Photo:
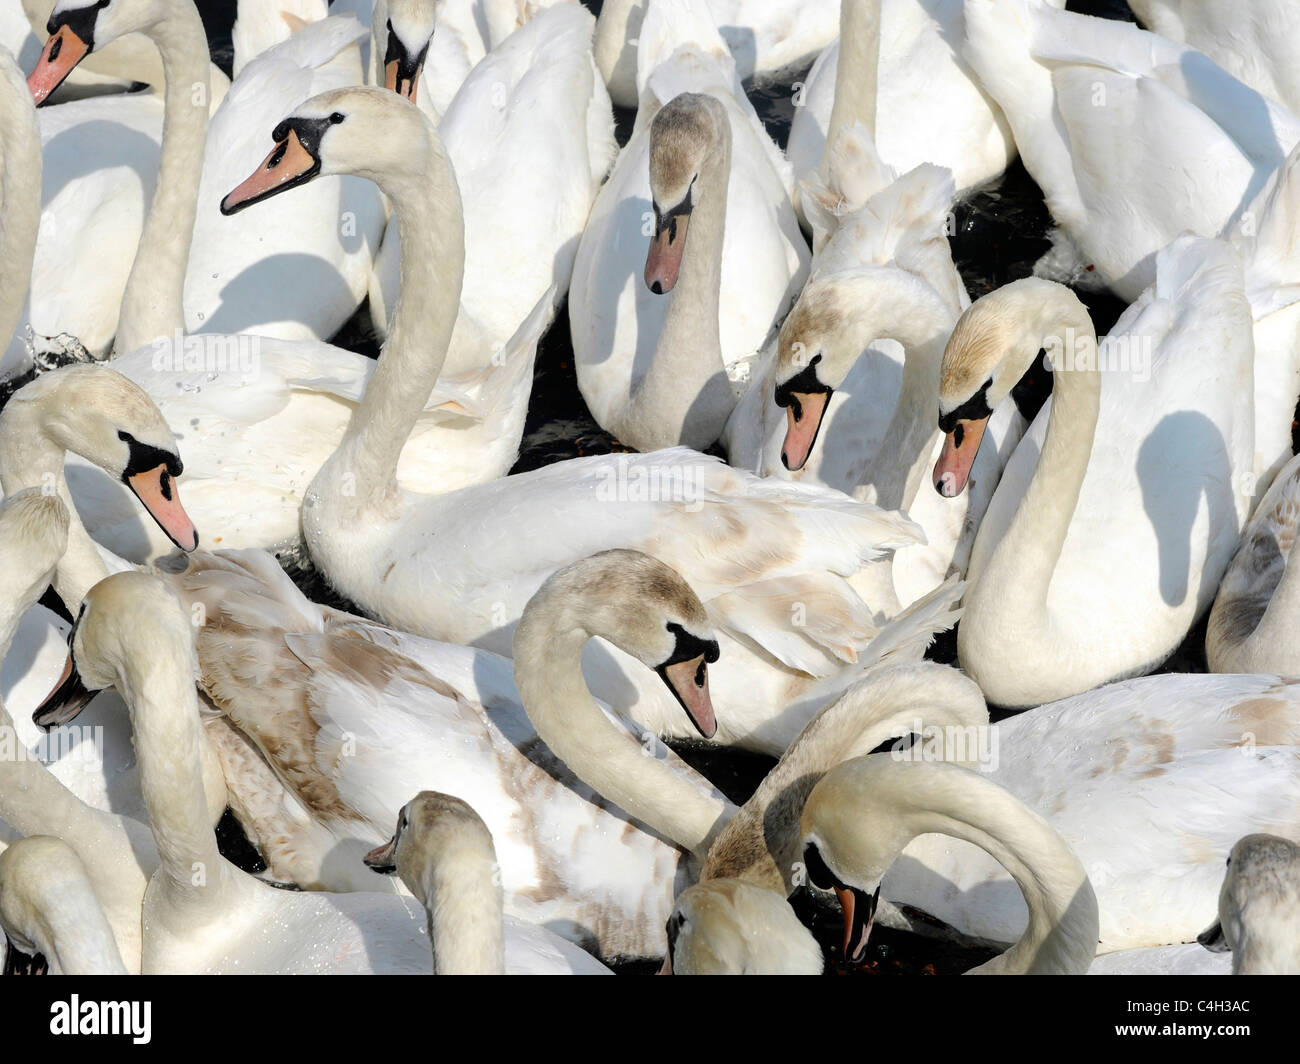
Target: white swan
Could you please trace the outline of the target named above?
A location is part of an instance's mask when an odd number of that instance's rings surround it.
[[[137,289],[144,318],[137,332],[156,331],[164,339],[114,359],[114,367],[146,389],[186,443],[190,458],[191,509],[221,546],[295,547],[299,542],[301,497],[311,477],[336,445],[375,365],[371,359],[324,344],[238,336],[177,336],[183,321],[178,278],[186,242],[172,197],[186,199],[194,211],[205,117],[186,98],[176,108],[168,134],[174,166],[184,172],[151,217],[156,230],[146,236],[137,267],[151,282]],[[502,406],[500,399],[531,379],[532,350],[548,307],[540,307],[521,327],[522,339],[501,349],[501,366],[485,379],[446,382],[420,424],[402,467],[403,479],[426,490],[453,488],[503,474],[514,460],[526,412],[522,405]],[[149,561],[171,549],[167,538],[145,521],[120,483],[74,458],[69,473],[88,527],[95,539],[133,561]],[[203,77],[185,37],[203,31],[192,5],[183,2],[150,27],[166,43],[165,52],[197,81]],[[276,67],[281,49],[293,49],[322,35],[338,44],[354,32],[340,19],[311,26],[245,70],[246,81]],[[20,182],[4,202],[6,224],[14,220],[15,245],[21,242],[19,222],[35,216],[34,191]],[[35,143],[15,136],[5,157],[40,162]],[[17,298],[21,257],[17,251],[3,291],[6,299]],[[144,19],[151,0],[116,0]],[[164,299],[155,284],[158,270],[171,281],[171,295]]]
[[[199,712],[194,686],[195,664],[188,616],[173,593],[153,575],[129,572],[114,575],[91,589],[73,643],[73,657],[81,677],[92,687],[115,685],[126,690],[145,797],[160,861],[143,895],[141,969],[144,973],[419,973],[428,971],[429,953],[418,933],[424,910],[412,899],[377,893],[330,894],[279,890],[242,873],[220,855],[208,815],[203,782]]]
[[[471,806],[458,797],[424,790],[399,810],[396,830],[389,842],[366,855],[365,862],[374,872],[400,875],[407,888],[426,906],[427,932],[433,950],[435,973],[440,975],[509,974],[613,974],[587,954],[550,932],[503,916],[499,869],[490,831]]]
[[[1016,146],[1005,118],[973,73],[959,50],[966,34],[961,0],[842,0],[840,38],[820,55],[807,76],[791,123],[787,155],[799,180],[803,181],[820,169],[827,149],[841,130],[858,121],[866,124],[885,162],[902,174],[927,161],[952,170],[958,195],[1000,174],[1016,155]],[[842,78],[839,61],[842,52],[849,58]],[[1059,8],[1064,0],[1050,0]]]
[[[39,104],[87,52],[135,31],[152,39],[178,86],[161,104],[168,131],[156,168],[157,186],[120,299],[121,313],[107,324],[117,352],[126,353],[186,327],[229,333],[249,331],[284,339],[319,339],[334,333],[363,300],[383,221],[383,207],[374,191],[360,183],[333,183],[315,192],[293,213],[300,224],[260,230],[223,224],[217,209],[218,193],[201,188],[199,174],[224,187],[231,169],[243,171],[263,153],[256,131],[269,117],[324,89],[357,83],[362,77],[358,52],[349,46],[364,33],[354,21],[329,19],[311,26],[243,70],[240,87],[226,95],[208,127],[208,109],[192,105],[194,94],[206,94],[207,43],[202,24],[191,4],[165,5],[156,0],[114,0],[106,7],[73,0],[60,0],[49,23],[56,28],[29,80]],[[132,242],[118,234],[119,254],[130,254]],[[83,323],[74,316],[62,328],[73,331]],[[85,342],[95,352],[98,332]],[[83,154],[95,147],[78,144]],[[66,166],[53,171],[63,178]]]
[[[478,63],[459,88],[437,127],[461,188],[467,253],[461,300],[444,373],[480,372],[500,363],[500,350],[548,290],[556,306],[568,291],[576,251],[595,198],[616,152],[609,98],[591,59],[592,16],[578,4],[564,3],[540,12]],[[370,310],[380,337],[388,336],[400,285],[401,240],[393,220],[377,259],[370,287]],[[391,6],[389,23],[408,39],[428,42],[437,5],[429,0]],[[525,405],[529,389],[525,387],[507,402]]]
[[[1242,533],[1240,547],[1225,572],[1210,614],[1206,637],[1206,651],[1210,670],[1221,673],[1257,673],[1300,674],[1300,658],[1293,635],[1300,616],[1300,603],[1292,601],[1300,597],[1300,558],[1295,567],[1290,564],[1300,518],[1300,457],[1295,458],[1277,476]]]
[[[417,109],[391,92],[357,89],[322,96],[286,119],[281,131],[324,129],[308,150],[278,157],[226,199],[232,210],[265,198],[308,172],[363,172],[380,180],[407,235],[402,293],[391,337],[343,443],[316,476],[304,502],[303,524],[308,550],[335,587],[381,620],[408,631],[509,653],[512,631],[528,599],[551,573],[572,561],[615,546],[645,550],[679,571],[702,595],[728,650],[718,687],[743,708],[723,738],[780,751],[812,712],[888,648],[917,657],[931,634],[946,625],[953,589],[947,587],[889,628],[889,637],[868,649],[879,628],[843,580],[882,550],[914,541],[914,527],[901,516],[856,504],[824,489],[759,480],[685,449],[583,459],[435,497],[407,492],[393,482],[393,466],[438,371],[458,301],[455,281],[463,255],[455,177],[434,131]],[[681,727],[676,704],[626,658],[611,660],[601,647],[604,664],[591,663],[594,691],[657,733]],[[513,527],[548,531],[525,538],[485,533],[480,514],[508,512]],[[408,161],[390,169],[382,164],[400,150]]]
[[[807,277],[808,253],[789,199],[792,185],[789,168],[758,121],[702,0],[663,4],[652,0],[641,28],[638,81],[643,97],[634,130],[595,206],[579,247],[570,299],[570,323],[579,387],[597,423],[642,451],[682,443],[702,449],[718,438],[749,376],[750,364]]]
[[[1222,242],[1186,237],[1160,252],[1155,285],[1126,311],[1099,348],[1089,317],[1077,297],[1056,283],[1036,278],[1019,280],[976,301],[957,322],[943,358],[939,424],[948,434],[934,473],[936,489],[949,497],[962,491],[988,417],[1046,344],[1054,371],[1054,393],[1010,458],[974,543],[958,645],[961,664],[995,704],[1025,707],[1086,690],[1108,680],[1151,670],[1171,654],[1209,603],[1239,539],[1252,490],[1253,428],[1250,311],[1243,291],[1240,258]]]
[[[1300,974],[1300,937],[1297,933],[1297,914],[1300,910],[1300,848],[1293,841],[1266,834],[1250,834],[1236,842],[1229,857],[1219,900],[1219,919],[1197,938],[1202,946],[1216,952],[1231,951],[1233,975],[1265,974]]]
[[[811,0],[805,4],[788,0],[707,0],[707,13],[721,35],[735,63],[739,79],[776,80],[803,67],[835,38],[839,8],[837,0]],[[620,107],[638,107],[641,84],[638,78],[638,42],[646,35],[643,22],[652,0],[610,0],[603,4],[597,26],[595,55],[613,100]]]
[[[79,975],[127,975],[114,935],[91,885],[87,870],[73,849],[61,840],[50,836],[34,836],[22,839],[0,852],[0,922],[10,950],[44,960],[48,973]]]
[[[1217,0],[1131,0],[1130,6],[1145,27],[1166,38],[1186,43],[1204,53],[1236,78],[1300,114],[1300,10],[1285,0],[1258,0],[1248,5],[1236,5]]]
[[[1300,118],[1239,82],[1194,49],[1174,43],[1125,23],[1057,10],[1042,0],[968,0],[965,6],[967,40],[962,53],[1007,118],[1025,166],[1043,190],[1053,217],[1077,247],[1079,262],[1123,298],[1133,300],[1155,279],[1155,254],[1183,231],[1214,237],[1238,217],[1300,137]]]
[[[983,851],[1012,876],[1030,914],[1027,928],[1008,950],[971,971],[978,974],[1080,974],[1088,970],[1098,944],[1098,900],[1078,858],[1047,821],[994,783],[967,768],[940,762],[903,762],[884,754],[847,760],[829,771],[811,792],[802,812],[803,857],[811,884],[837,893],[845,922],[844,954],[851,962],[862,958],[870,935],[883,879],[914,838],[934,834],[963,841]]]

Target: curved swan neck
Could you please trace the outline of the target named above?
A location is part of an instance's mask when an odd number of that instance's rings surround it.
[[[735,403],[722,354],[719,311],[721,278],[732,153],[732,133],[725,107],[719,103],[715,107],[719,134],[697,179],[700,200],[691,213],[690,230],[677,282],[669,295],[662,329],[647,371],[631,397],[624,419],[629,439],[665,439],[701,450],[719,438]]]
[[[465,259],[464,224],[459,188],[450,161],[433,127],[428,125],[424,165],[402,174],[367,173],[387,196],[398,224],[400,243],[400,285],[389,335],[363,398],[354,413],[339,448],[321,471],[321,478],[335,482],[331,498],[354,500],[357,512],[396,492],[396,469],[402,448],[429,400],[444,363],[459,309]]]
[[[980,974],[1079,973],[1086,971],[1095,953],[1098,934],[1098,907],[1092,887],[1076,856],[1045,820],[995,784],[971,772],[956,770],[961,775],[928,771],[946,766],[910,765],[913,771],[906,787],[906,800],[915,807],[904,815],[906,830],[913,837],[933,831],[961,839],[985,850],[1007,870],[1022,891],[1030,917],[1021,938],[1006,952],[972,971]]]
[[[218,914],[225,906],[230,884],[229,868],[217,849],[204,788],[199,712],[190,663],[166,650],[175,639],[159,635],[150,659],[129,661],[117,684],[129,708],[140,771],[140,783],[161,862],[150,890],[161,890],[160,902],[181,907],[191,919],[205,911]]]
[[[541,591],[527,605],[515,632],[514,655],[516,684],[529,717],[542,740],[585,784],[660,834],[703,860],[711,843],[735,809],[728,801],[712,796],[651,755],[630,736],[613,726],[593,699],[582,676],[581,657],[584,645],[595,635],[574,620],[572,607]]]
[[[7,340],[19,326],[27,298],[35,253],[41,213],[42,154],[38,120],[21,72],[6,53],[0,53],[0,76],[8,82],[0,96],[0,192],[3,198],[0,224],[0,332]]]
[[[75,614],[89,589],[109,575],[107,567],[79,516],[68,487],[64,471],[67,450],[50,437],[45,427],[46,404],[56,404],[57,390],[37,401],[15,396],[0,414],[0,488],[8,496],[30,487],[56,492],[69,513],[68,546],[55,571],[54,588],[67,608]]]
[[[1048,590],[1072,520],[1091,456],[1100,406],[1101,376],[1095,366],[1082,368],[1067,361],[1064,369],[1054,361],[1053,389],[1046,433],[1035,471],[1008,529],[977,580],[969,605],[977,606],[980,589],[987,586],[997,595],[996,608],[1003,617],[1016,617],[1037,631],[1046,618]],[[1048,282],[1039,282],[1011,310],[1027,309],[1019,347],[1032,350],[1062,343],[1067,353],[1073,343],[1097,347],[1095,332],[1085,307],[1067,288]],[[972,624],[968,607],[967,624]]]
[[[854,123],[862,123],[874,142],[876,135],[877,88],[882,14],[882,0],[841,0],[840,31],[840,48],[836,75],[834,100],[826,138],[826,152],[823,156],[823,166],[841,130]]]
[[[124,293],[114,350],[122,354],[184,331],[184,287],[195,222],[209,116],[209,57],[205,32],[196,8],[190,3],[175,3],[150,34],[160,53],[166,81],[162,148],[156,189]]]
[[[929,728],[962,729],[961,740],[975,742],[974,731],[988,723],[987,709],[977,685],[952,668],[927,663],[883,671],[854,686],[806,725],[751,797],[725,827],[709,852],[700,880],[719,878],[740,879],[788,895],[795,889],[800,839],[800,819],[807,797],[826,772],[843,761],[868,754],[886,740]],[[944,734],[946,752],[956,758],[957,750],[948,748],[954,733]]]
[[[497,863],[492,853],[484,854],[467,845],[436,853],[427,863],[421,883],[428,920],[428,929],[434,952],[435,972],[440,975],[505,974],[505,945],[502,891]]]

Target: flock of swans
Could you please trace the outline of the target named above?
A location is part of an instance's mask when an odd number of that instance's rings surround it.
[[[239,0],[231,79],[216,68],[193,0],[0,0],[0,379],[11,393],[0,412],[0,909],[11,968],[67,973],[607,973],[606,963],[655,960],[669,973],[822,973],[827,955],[787,900],[798,890],[828,891],[843,915],[842,963],[866,961],[873,928],[912,908],[999,952],[976,972],[1097,974],[1300,972],[1300,577],[1288,565],[1300,520],[1300,457],[1291,457],[1300,364],[1300,26],[1291,0],[1132,0],[1140,26],[1064,11],[1063,0],[606,0],[597,15],[561,0]],[[1035,273],[970,300],[948,244],[954,205],[1020,157],[1056,223]],[[637,452],[581,457],[515,475],[539,340],[566,313],[579,392],[599,425]],[[742,806],[668,747],[664,738],[737,747],[778,759]],[[788,146],[774,143],[743,86],[799,78]],[[276,554],[300,556],[363,615],[313,602],[285,573]],[[266,866],[252,875],[222,856],[213,827],[231,812]],[[375,361],[329,342],[365,307],[383,349]],[[1156,673],[1204,622],[1207,673]],[[1027,421],[1015,393],[1042,355],[1054,390]],[[1130,304],[1101,339],[1080,296],[1098,288]],[[957,667],[924,659],[933,639],[957,621]],[[613,106],[636,109],[629,137],[616,142]]]

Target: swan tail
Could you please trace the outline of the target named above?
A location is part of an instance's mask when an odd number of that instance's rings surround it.
[[[937,635],[952,628],[961,617],[962,610],[960,604],[965,588],[965,582],[955,573],[943,583],[909,605],[883,626],[860,657],[859,664],[864,667],[872,667],[881,664],[920,660]]]

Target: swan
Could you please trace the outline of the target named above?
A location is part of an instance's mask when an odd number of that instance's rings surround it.
[[[413,899],[385,893],[330,894],[279,890],[238,870],[220,855],[207,811],[203,780],[201,727],[194,681],[196,668],[189,617],[172,591],[154,575],[124,571],[99,582],[87,596],[71,649],[76,669],[89,688],[117,687],[125,692],[139,758],[141,779],[159,859],[136,913],[143,931],[141,971],[147,974],[422,973],[429,969],[428,945],[419,941],[423,910]],[[53,719],[63,719],[57,698],[46,708]]]
[[[179,336],[182,320],[178,288],[169,307],[145,300],[163,339],[113,359],[113,367],[147,390],[186,443],[190,458],[190,508],[201,523],[216,531],[215,545],[298,548],[302,495],[313,474],[335,446],[375,367],[373,360],[321,343],[281,341],[259,337]],[[519,337],[500,351],[502,364],[491,379],[445,381],[419,425],[402,465],[402,478],[426,490],[453,488],[504,474],[514,460],[526,412],[522,407],[501,407],[500,397],[530,380],[533,346],[549,305],[540,306],[524,323]],[[68,472],[87,526],[95,540],[133,562],[149,562],[172,550],[170,540],[143,520],[122,484],[74,457]],[[151,31],[163,37],[202,32],[191,3],[177,4]],[[31,185],[20,183],[4,203],[6,226],[13,217],[16,246],[23,241],[17,224],[37,212]],[[338,19],[307,27],[280,48],[292,49],[321,38],[345,41],[352,32]],[[203,117],[186,105],[168,134],[193,144]],[[5,154],[39,165],[37,143],[26,135]],[[276,68],[279,47],[244,70],[244,81]],[[16,250],[12,274],[5,275],[4,297],[17,299],[21,256]],[[153,249],[170,256],[176,249],[170,228]],[[182,49],[177,62],[193,60],[192,49]],[[141,0],[114,0],[114,4],[140,5]],[[189,176],[192,197],[199,174]]]
[[[191,3],[167,4],[157,0],[114,0],[106,7],[77,0],[60,0],[49,23],[55,30],[28,80],[39,104],[85,54],[132,32],[144,33],[155,45],[179,86],[160,106],[169,131],[156,165],[156,189],[125,281],[115,274],[120,314],[90,322],[71,315],[61,328],[75,332],[87,326],[86,347],[99,354],[101,336],[113,337],[115,352],[125,353],[183,330],[223,333],[251,332],[282,339],[320,339],[337,331],[363,301],[384,218],[376,191],[360,182],[332,182],[313,191],[278,227],[258,229],[223,222],[215,204],[232,171],[245,171],[263,151],[254,132],[273,116],[320,91],[358,82],[362,76],[358,52],[350,46],[364,33],[359,24],[345,19],[315,23],[250,64],[208,121],[209,108],[194,107],[191,96],[207,92],[203,70],[210,66],[203,25]],[[84,170],[84,156],[113,159],[111,139],[97,150],[78,138],[79,164]],[[135,242],[117,234],[118,256],[129,256]],[[62,230],[64,242],[80,230]],[[66,165],[51,171],[63,178]]]
[[[1266,834],[1250,834],[1237,841],[1230,853],[1219,899],[1219,918],[1197,939],[1204,948],[1219,953],[1231,951],[1232,975],[1300,974],[1300,940],[1296,932],[1297,913],[1300,909],[1300,848],[1293,841]]]
[[[1077,261],[1088,271],[1067,270],[1074,280],[1093,276],[1126,300],[1135,300],[1155,279],[1155,255],[1181,232],[1215,237],[1239,216],[1300,137],[1300,118],[1233,78],[1201,53],[1128,24],[1057,10],[1042,0],[966,0],[964,57],[1006,117],[1026,168],[1044,192],[1051,215],[1077,249]]]
[[[56,837],[34,836],[19,840],[0,853],[0,921],[11,953],[18,952],[32,958],[37,967],[52,974],[93,975],[128,975],[110,927],[92,887],[87,870],[72,848]]]
[[[1200,51],[1251,88],[1300,114],[1300,28],[1300,12],[1285,0],[1258,0],[1247,6],[1226,4],[1218,0],[1132,0],[1130,6],[1145,27],[1170,40],[1183,42]]]
[[[501,349],[547,290],[557,307],[568,291],[576,250],[597,193],[616,153],[611,106],[590,54],[594,18],[577,3],[563,3],[539,12],[477,64],[461,85],[437,126],[461,190],[467,252],[460,307],[443,373],[482,372],[498,363]],[[380,338],[388,336],[400,285],[401,240],[393,220],[377,258],[370,286],[370,311]],[[410,40],[428,43],[437,5],[430,0],[390,5],[389,25]],[[527,386],[508,403],[526,405]]]
[[[380,874],[397,874],[426,908],[428,937],[433,948],[435,973],[440,975],[563,974],[612,974],[607,968],[568,942],[544,930],[503,917],[501,882],[491,833],[472,807],[458,797],[424,790],[400,809],[393,838],[365,856],[366,865]]]
[[[1298,606],[1290,600],[1300,594],[1300,564],[1293,568],[1289,563],[1300,517],[1300,458],[1295,458],[1277,476],[1241,535],[1241,545],[1225,572],[1209,616],[1205,645],[1210,670],[1219,673],[1259,673],[1300,674],[1300,656],[1293,647]]]
[[[854,212],[846,214],[821,253],[814,272],[781,328],[765,388],[733,415],[731,460],[740,466],[837,488],[864,502],[903,510],[923,528],[926,542],[895,551],[891,559],[876,563],[889,587],[872,592],[857,579],[854,586],[868,603],[894,598],[904,607],[939,585],[952,571],[965,572],[974,537],[1005,464],[1026,426],[1011,398],[1003,399],[990,421],[988,450],[981,447],[967,493],[947,499],[924,487],[925,474],[938,458],[943,440],[934,423],[933,406],[945,344],[969,300],[954,266],[944,233],[944,220],[952,198],[952,180],[947,171],[925,164],[885,186]],[[763,424],[762,456],[754,454],[756,440],[737,425],[743,415]],[[900,342],[905,355],[900,371],[883,348]],[[755,402],[763,402],[761,416],[751,412]]]
[[[918,534],[906,519],[818,488],[760,480],[687,449],[581,459],[434,497],[403,490],[393,479],[394,462],[437,375],[458,302],[456,280],[463,255],[455,176],[432,127],[411,103],[383,90],[355,89],[324,95],[284,120],[282,138],[319,128],[309,151],[282,153],[226,198],[227,209],[242,209],[316,173],[363,172],[380,181],[407,235],[402,293],[393,331],[344,441],[316,475],[304,500],[303,527],[310,556],[336,589],[380,620],[403,630],[510,654],[513,628],[529,598],[552,572],[577,559],[617,546],[644,550],[677,569],[704,596],[728,653],[718,671],[719,689],[741,709],[722,739],[780,752],[810,714],[888,650],[896,656],[919,657],[933,632],[946,626],[955,588],[945,585],[906,615],[880,626],[842,579],[884,550],[914,542]],[[591,663],[595,692],[658,734],[681,728],[677,704],[633,662],[599,647],[602,664]],[[484,534],[483,513],[511,514],[510,528],[547,529],[546,535]],[[882,630],[890,633],[873,651],[868,644]],[[404,161],[384,166],[400,150]]]
[[[707,0],[707,14],[720,34],[735,63],[737,76],[743,80],[775,81],[802,68],[835,38],[839,8],[835,0],[814,0],[799,4],[787,2],[766,3],[761,0]],[[607,0],[602,6],[595,39],[595,56],[615,105],[632,109],[639,105],[638,42],[646,37],[644,22],[652,0]]]
[[[960,840],[984,851],[1010,874],[1023,896],[1029,915],[1028,927],[1010,948],[967,974],[1082,974],[1088,970],[1098,945],[1098,899],[1079,859],[1048,822],[993,782],[966,767],[940,762],[902,762],[882,754],[847,760],[826,773],[809,795],[801,816],[803,856],[810,884],[838,895],[845,921],[844,954],[851,963],[863,958],[874,920],[882,880],[912,839],[932,833]]]
[[[595,205],[578,249],[570,298],[570,323],[579,388],[597,423],[641,451],[681,443],[701,450],[719,438],[743,388],[756,353],[807,277],[809,256],[792,207],[790,169],[761,126],[701,0],[662,4],[650,3],[639,40],[639,76],[643,99],[634,129]]]
[[[1156,284],[1124,313],[1100,348],[1084,305],[1065,287],[1037,277],[1016,281],[974,302],[958,321],[943,356],[939,426],[948,434],[933,476],[937,491],[951,497],[962,491],[991,408],[1002,402],[1046,343],[1054,374],[1054,392],[1007,463],[974,543],[958,644],[960,662],[994,704],[1023,708],[1086,690],[1109,680],[1150,671],[1168,657],[1209,604],[1244,524],[1249,501],[1253,445],[1250,317],[1238,255],[1223,242],[1185,236],[1160,252]]]
[[[1016,146],[1006,120],[959,51],[965,32],[962,0],[842,0],[839,38],[819,56],[804,82],[790,128],[787,155],[800,182],[816,174],[840,132],[856,121],[866,125],[886,163],[902,174],[927,161],[951,169],[959,195],[999,175],[1015,157]],[[848,58],[841,77],[839,61],[842,49]],[[1064,0],[1049,0],[1059,8]]]

